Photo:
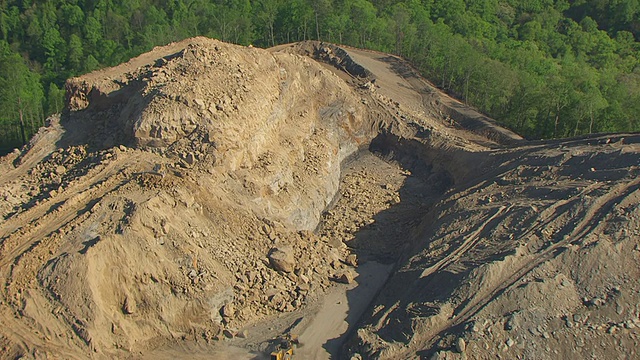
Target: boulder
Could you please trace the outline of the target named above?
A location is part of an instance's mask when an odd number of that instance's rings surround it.
[[[465,340],[461,337],[457,339],[455,346],[456,351],[459,353],[464,353],[466,350],[466,344]]]
[[[296,264],[292,248],[287,246],[283,246],[285,247],[272,248],[268,256],[270,264],[275,270],[289,273],[293,272]]]
[[[354,279],[353,275],[349,272],[345,272],[337,276],[336,279],[337,282],[347,284],[351,284],[354,280]]]
[[[136,304],[135,300],[130,296],[126,296],[122,307],[123,313],[129,315],[135,313],[137,307]]]
[[[357,259],[357,255],[355,254],[349,254],[345,260],[345,263],[353,267],[357,267],[358,264]]]
[[[222,314],[224,317],[231,318],[235,315],[235,308],[232,303],[229,303],[222,308]]]

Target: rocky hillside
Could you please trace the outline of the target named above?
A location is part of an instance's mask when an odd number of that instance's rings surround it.
[[[236,329],[249,321],[302,307],[309,293],[327,286],[334,267],[343,268],[348,251],[327,246],[312,231],[338,189],[341,162],[373,138],[378,120],[369,114],[349,86],[310,58],[287,54],[272,54],[264,50],[233,46],[209,39],[199,38],[157,49],[120,66],[68,81],[68,108],[24,150],[3,159],[1,250],[3,281],[3,322],[18,330],[3,333],[2,341],[10,357],[37,351],[54,354],[61,350],[82,357],[92,352],[142,351],[164,339],[187,338],[216,339],[226,329]]]
[[[158,48],[119,66],[70,80],[67,84],[67,107],[26,146],[0,160],[0,278],[1,358],[227,357],[260,358],[272,350],[277,335],[297,331],[307,342],[300,355],[309,358],[487,358],[492,356],[550,358],[636,354],[640,310],[638,172],[640,147],[638,135],[615,135],[551,142],[528,142],[434,88],[401,59],[393,56],[317,43],[300,43],[267,50],[235,46],[204,38],[196,38]]]

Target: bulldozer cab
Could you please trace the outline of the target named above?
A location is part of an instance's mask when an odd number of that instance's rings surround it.
[[[295,344],[296,346],[298,342],[296,336],[289,335],[281,339],[279,346],[279,348],[271,353],[271,360],[289,360],[293,359],[294,350]]]
[[[293,359],[293,350],[294,349],[291,348],[287,349],[281,349],[277,351],[271,353],[271,360],[289,360]]]

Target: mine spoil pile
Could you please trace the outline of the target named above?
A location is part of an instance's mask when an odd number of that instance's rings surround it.
[[[205,38],[196,38],[160,47],[118,66],[67,81],[67,107],[26,146],[0,159],[0,358],[35,358],[192,357],[198,354],[259,358],[269,342],[299,318],[313,317],[313,309],[337,283],[353,283],[359,265],[371,261],[394,265],[391,275],[364,313],[341,339],[340,359],[447,358],[638,358],[640,317],[640,134],[614,134],[553,141],[526,141],[434,88],[401,59],[390,55],[313,42],[293,44],[266,50],[232,45]]]

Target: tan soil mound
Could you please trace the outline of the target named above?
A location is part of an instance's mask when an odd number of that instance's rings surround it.
[[[338,77],[309,58],[229,45],[213,40],[198,38],[156,49],[120,66],[68,81],[68,112],[44,132],[57,134],[58,147],[34,160],[31,151],[50,146],[48,134],[35,139],[31,149],[13,160],[9,173],[2,177],[3,194],[2,221],[3,316],[9,324],[28,326],[23,332],[8,332],[3,338],[15,355],[33,350],[56,354],[60,348],[82,357],[90,352],[139,351],[171,339],[197,338],[209,340],[221,337],[223,329],[234,329],[268,315],[300,308],[310,294],[327,286],[335,270],[326,259],[335,259],[334,267],[345,268],[346,248],[334,249],[311,232],[338,189],[341,162],[374,136],[374,122],[351,89]],[[267,259],[270,249],[288,246],[293,262],[287,272],[276,271]]]

